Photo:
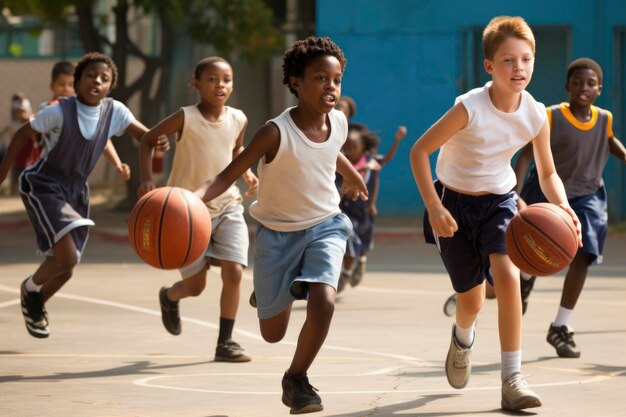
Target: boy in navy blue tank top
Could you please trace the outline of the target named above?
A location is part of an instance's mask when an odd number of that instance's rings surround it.
[[[35,338],[45,338],[49,336],[47,313],[43,304],[71,278],[74,268],[80,261],[88,235],[88,227],[95,224],[89,218],[89,191],[87,180],[110,137],[126,133],[138,140],[147,130],[122,103],[107,97],[116,84],[118,74],[116,65],[108,56],[98,53],[88,53],[80,59],[75,69],[75,82],[76,96],[61,99],[58,104],[46,107],[15,133],[0,169],[0,184],[5,179],[11,163],[20,147],[35,134],[45,134],[49,137],[40,159],[21,174],[19,183],[21,196],[36,233],[38,252],[46,258],[34,273],[21,283],[21,306],[27,330]],[[154,145],[166,150],[169,146],[166,136],[155,140]]]

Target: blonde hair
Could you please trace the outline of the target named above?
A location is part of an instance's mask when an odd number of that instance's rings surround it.
[[[531,29],[524,19],[520,17],[502,16],[497,16],[490,21],[484,29],[482,39],[484,58],[489,60],[493,60],[495,53],[500,45],[507,39],[511,37],[526,41],[532,49],[533,56],[535,53],[535,39]]]

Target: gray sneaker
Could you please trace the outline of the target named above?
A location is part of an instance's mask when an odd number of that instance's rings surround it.
[[[513,372],[502,384],[502,393],[501,408],[509,410],[516,411],[528,408],[540,407],[542,404],[541,398],[529,388],[523,376],[520,372]]]
[[[469,347],[462,347],[455,336],[456,323],[452,325],[452,333],[450,347],[446,358],[445,369],[446,375],[449,383],[453,388],[460,389],[464,388],[467,384],[470,378],[471,370],[470,356],[474,343]]]

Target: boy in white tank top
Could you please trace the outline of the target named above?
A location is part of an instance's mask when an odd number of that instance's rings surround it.
[[[456,321],[454,325],[445,368],[448,381],[453,388],[464,388],[468,383],[471,371],[470,354],[474,344],[474,323],[484,300],[486,278],[493,279],[498,303],[498,319],[501,353],[502,409],[517,410],[541,406],[541,400],[528,386],[521,372],[521,308],[518,270],[508,257],[504,243],[506,226],[516,212],[515,193],[511,191],[517,182],[509,161],[514,153],[532,140],[542,187],[550,201],[566,209],[580,229],[577,217],[569,206],[563,185],[556,173],[551,153],[544,106],[536,102],[525,90],[532,76],[535,52],[535,41],[531,30],[522,18],[502,16],[492,19],[483,32],[484,67],[492,77],[491,82],[460,97],[455,105],[416,142],[411,152],[411,164],[415,180],[425,204],[425,235],[434,238],[457,295]],[[433,185],[428,156],[441,147],[436,168],[438,179]]]
[[[142,195],[156,187],[152,179],[152,152],[148,144],[159,135],[177,134],[177,138],[172,170],[166,185],[180,187],[194,191],[208,179],[218,174],[238,155],[243,151],[243,142],[247,119],[242,111],[225,105],[233,89],[233,72],[229,62],[219,57],[206,57],[196,65],[192,85],[199,91],[201,98],[200,103],[182,108],[156,125],[143,137],[140,154],[141,182],[138,194]],[[236,185],[232,185],[219,196],[207,204],[212,220],[211,239],[205,253],[180,271],[182,279],[170,287],[163,287],[158,293],[164,327],[172,334],[177,335],[181,333],[179,302],[183,298],[200,295],[206,286],[207,272],[211,265],[221,266],[222,290],[220,300],[220,323],[215,356],[215,361],[234,362],[247,362],[251,360],[238,343],[233,340],[232,333],[240,299],[240,285],[244,269],[247,265],[249,238],[248,230],[243,214],[242,197]],[[250,187],[245,196],[253,196],[258,186],[258,178],[248,169],[240,175]]]
[[[323,410],[321,400],[309,382],[306,373],[326,338],[334,310],[337,283],[348,236],[352,227],[350,221],[339,209],[339,195],[334,185],[335,170],[344,177],[345,194],[366,199],[367,190],[360,175],[339,151],[347,136],[347,121],[343,113],[333,109],[340,95],[342,76],[346,63],[342,50],[328,38],[310,37],[295,43],[284,55],[283,82],[298,99],[298,106],[288,109],[262,127],[255,135],[249,145],[227,168],[197,191],[204,201],[211,201],[224,192],[244,172],[259,161],[258,171],[260,182],[258,200],[251,206],[250,213],[260,222],[255,238],[254,286],[261,332],[264,339],[272,343],[280,341],[286,333],[293,301],[297,299],[307,299],[307,318],[300,334],[293,359],[282,380],[282,402],[291,409],[292,414]]]

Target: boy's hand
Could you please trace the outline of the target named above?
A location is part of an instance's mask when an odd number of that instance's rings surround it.
[[[354,201],[360,198],[365,201],[368,200],[368,192],[367,188],[360,175],[357,177],[358,181],[350,181],[350,179],[346,177],[343,178],[341,190],[340,194]]]
[[[156,151],[165,152],[169,151],[170,147],[168,136],[164,135],[160,135],[157,139],[157,141],[155,145],[155,149]]]
[[[147,193],[157,188],[155,183],[152,181],[146,181],[142,183],[141,183],[138,189],[138,197],[140,198]]]
[[[571,216],[577,231],[578,245],[579,249],[583,247],[582,239],[582,235],[581,224],[576,214],[572,208],[568,205],[560,204],[558,206],[564,210]]]
[[[516,204],[518,211],[522,211],[523,210],[528,206],[526,202],[518,195],[516,202]]]
[[[395,135],[395,139],[396,141],[400,141],[406,136],[407,132],[407,130],[405,126],[402,125],[398,127],[398,128]]]
[[[441,203],[439,206],[428,210],[429,221],[435,235],[441,237],[452,237],[458,229],[458,225],[453,217],[450,213]]]
[[[250,197],[256,194],[259,186],[259,180],[257,176],[249,169],[242,175],[243,179],[249,186],[248,190],[243,194],[247,197]]]
[[[129,165],[125,163],[122,163],[116,167],[117,173],[118,171],[118,176],[123,180],[129,180],[131,176],[131,170]]]

